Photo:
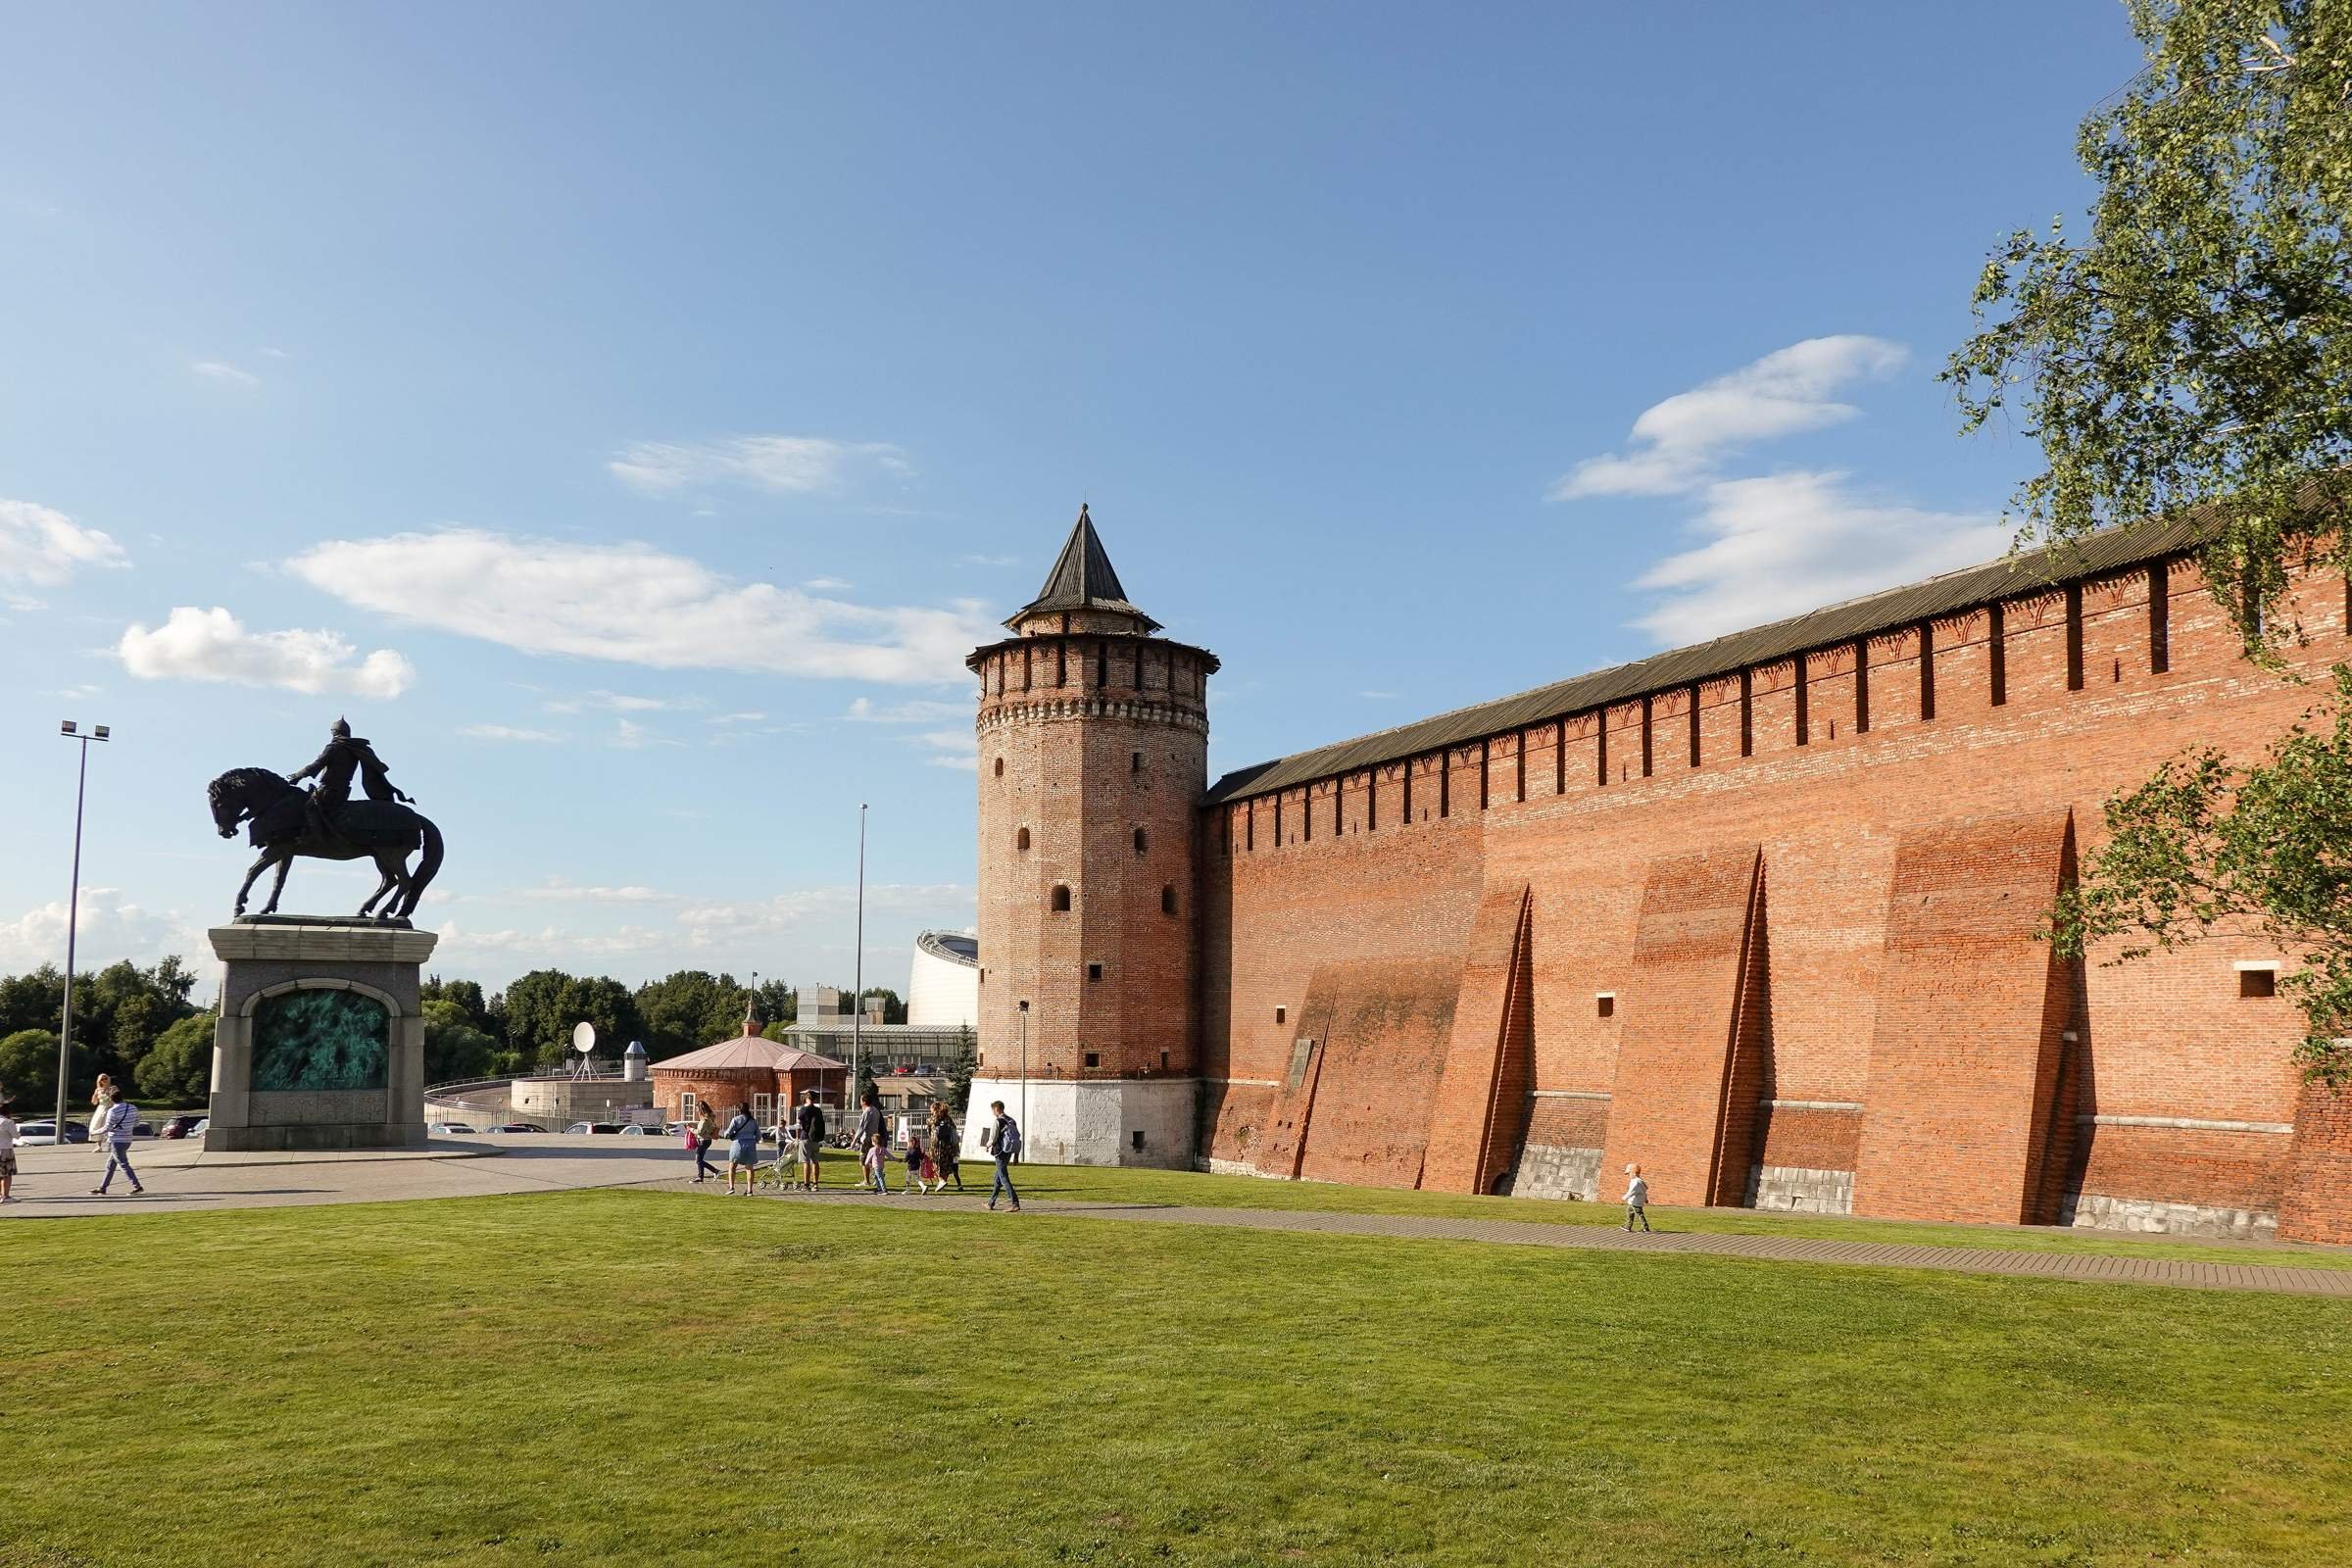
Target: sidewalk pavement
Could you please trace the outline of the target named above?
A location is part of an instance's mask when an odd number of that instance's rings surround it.
[[[91,1196],[105,1162],[86,1146],[20,1150],[19,1201],[0,1209],[0,1217],[45,1217],[451,1198],[609,1187],[661,1187],[691,1197],[692,1157],[668,1142],[602,1136],[516,1135],[438,1140],[417,1151],[213,1154],[186,1143],[148,1141],[134,1146],[133,1159],[148,1186],[145,1196]],[[1763,1261],[1919,1269],[2042,1279],[2307,1295],[2352,1299],[2352,1271],[2278,1262],[2203,1262],[2077,1251],[2046,1251],[1804,1237],[1675,1232],[1633,1234],[1612,1226],[1320,1211],[1031,1199],[1017,1217],[1000,1213],[992,1222],[1017,1224],[1054,1218],[1200,1225],[1298,1233],[1455,1241],[1572,1250],[1725,1256]],[[876,1197],[846,1180],[817,1194],[781,1194],[789,1202],[850,1202],[907,1210],[978,1213],[986,1194]],[[1673,1210],[1652,1210],[1671,1227]]]

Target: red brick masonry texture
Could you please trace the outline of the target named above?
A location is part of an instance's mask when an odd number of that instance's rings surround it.
[[[2290,1055],[2300,1017],[2284,998],[2241,998],[2233,963],[2281,957],[2251,938],[2222,938],[2127,965],[2059,965],[2033,934],[2107,796],[2192,744],[2251,758],[2316,697],[2246,663],[2192,566],[2176,559],[1988,606],[1432,753],[1205,808],[1189,830],[1171,808],[1205,735],[1198,658],[1180,645],[1079,638],[1006,651],[986,663],[982,726],[984,1051],[1011,1044],[997,966],[1086,1005],[1085,957],[1110,952],[1138,969],[1116,1024],[1042,1027],[1032,1043],[1074,1074],[1091,1032],[1105,1071],[1193,1070],[1203,1075],[1202,1153],[1289,1176],[1486,1191],[1512,1169],[1520,1143],[1605,1150],[1601,1197],[1615,1198],[1623,1162],[1642,1162],[1658,1202],[1739,1201],[1752,1165],[1852,1171],[1856,1212],[1954,1219],[2053,1220],[2066,1193],[2277,1214],[2280,1236],[2352,1242],[2352,1105],[2302,1081]],[[2315,577],[2297,592],[2306,667],[2346,657],[2346,585]],[[1130,834],[1175,835],[1198,867],[1181,920],[1162,914],[1160,862],[1139,865]],[[1102,884],[1116,927],[1044,913],[1048,886],[1066,869]],[[1102,725],[1031,723],[1051,661],[1057,710]],[[1075,836],[1015,850],[1021,822]],[[1009,776],[990,805],[999,737]]]

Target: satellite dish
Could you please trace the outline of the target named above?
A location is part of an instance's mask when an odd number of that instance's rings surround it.
[[[584,1055],[592,1052],[596,1043],[596,1032],[592,1023],[584,1020],[576,1025],[572,1035],[572,1049]]]

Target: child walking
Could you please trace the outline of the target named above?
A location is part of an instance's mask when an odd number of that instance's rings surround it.
[[[1648,1185],[1641,1173],[1639,1164],[1628,1164],[1625,1169],[1629,1182],[1624,1200],[1628,1212],[1624,1229],[1631,1234],[1639,1220],[1642,1232],[1649,1233],[1651,1229],[1645,1213]]]
[[[886,1177],[887,1158],[883,1136],[877,1133],[870,1137],[863,1158],[863,1163],[873,1192],[888,1196]]]
[[[920,1196],[927,1191],[925,1184],[925,1169],[928,1162],[925,1149],[920,1136],[910,1134],[904,1157],[906,1171],[905,1184]]]

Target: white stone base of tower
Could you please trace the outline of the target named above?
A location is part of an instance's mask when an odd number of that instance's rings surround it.
[[[980,1146],[981,1133],[993,1124],[989,1104],[1000,1099],[1023,1129],[1024,1158],[1035,1163],[1127,1166],[1191,1170],[1194,1164],[1200,1080],[1194,1078],[1107,1079],[1003,1079],[974,1076],[961,1133],[965,1160],[984,1165],[991,1156]]]

